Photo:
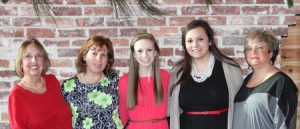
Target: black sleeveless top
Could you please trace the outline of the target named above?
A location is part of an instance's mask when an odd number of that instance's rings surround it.
[[[229,98],[227,85],[221,61],[216,60],[211,77],[207,78],[204,82],[199,83],[194,81],[190,75],[188,79],[181,87],[179,95],[179,104],[181,108],[184,112],[197,111],[211,111],[223,109],[228,108]],[[180,128],[183,129],[227,129],[227,111],[217,115],[191,115],[183,113],[180,118]]]

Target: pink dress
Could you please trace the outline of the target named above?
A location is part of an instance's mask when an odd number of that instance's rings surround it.
[[[160,70],[161,74],[161,78],[164,95],[163,102],[155,105],[155,101],[153,77],[149,78],[151,79],[150,84],[147,77],[143,77],[139,78],[138,95],[138,103],[133,109],[129,110],[127,107],[127,96],[128,78],[128,74],[123,75],[120,79],[119,82],[120,103],[119,107],[120,117],[123,125],[126,125],[128,119],[135,120],[145,120],[158,119],[165,118],[167,114],[167,101],[169,77],[169,72],[168,72],[164,70]],[[161,121],[152,123],[148,122],[130,122],[127,128],[128,129],[169,129],[168,124],[166,119]]]

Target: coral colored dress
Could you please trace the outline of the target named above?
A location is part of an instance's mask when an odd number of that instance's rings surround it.
[[[148,81],[148,77],[143,77],[139,78],[138,93],[138,100],[137,104],[133,109],[129,110],[127,107],[127,96],[128,78],[128,74],[123,75],[120,79],[119,82],[120,104],[119,108],[120,116],[123,125],[127,125],[126,124],[129,119],[132,120],[149,120],[156,119],[165,118],[167,114],[167,102],[169,78],[169,72],[168,72],[164,70],[160,70],[161,74],[161,78],[163,90],[164,95],[162,103],[156,104],[155,105],[154,84],[153,77],[150,77],[150,82]],[[127,129],[169,129],[168,124],[166,119],[161,121],[152,123],[150,122],[129,122]]]

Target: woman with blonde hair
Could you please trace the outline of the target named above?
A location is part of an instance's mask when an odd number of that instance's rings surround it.
[[[289,76],[282,72],[274,66],[274,64],[279,52],[279,41],[271,33],[261,30],[252,30],[247,34],[244,46],[245,59],[248,64],[253,71],[246,77],[243,84],[241,88],[237,94],[234,101],[234,106],[235,110],[234,113],[233,129],[296,129],[297,110],[298,94],[298,90],[295,84]]]
[[[129,73],[124,75],[120,79],[119,83],[120,103],[120,117],[124,126],[128,124],[127,129],[168,129],[168,125],[166,117],[167,111],[167,94],[169,78],[169,73],[161,68],[160,70],[159,56],[160,52],[157,41],[155,39],[152,34],[146,33],[140,33],[135,36],[130,45],[131,55],[130,53]]]
[[[15,68],[17,75],[22,79],[14,87],[9,96],[9,101],[8,107],[10,124],[12,129],[72,129],[71,112],[60,91],[60,86],[59,82],[55,76],[51,74],[46,74],[50,65],[50,61],[48,57],[47,52],[38,40],[34,38],[31,38],[24,41],[18,51]]]

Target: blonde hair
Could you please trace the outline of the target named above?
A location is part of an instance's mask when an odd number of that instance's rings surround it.
[[[157,55],[155,57],[152,68],[153,75],[154,80],[154,84],[155,102],[157,103],[161,103],[163,99],[163,91],[161,82],[160,69],[159,56],[160,50],[158,46],[158,44],[153,35],[148,33],[139,33],[141,34],[137,34],[133,39],[130,45],[131,54],[130,55],[129,71],[128,75],[129,77],[128,84],[127,103],[127,107],[129,108],[133,108],[136,106],[137,102],[138,91],[138,87],[139,73],[138,75],[139,66],[138,62],[135,60],[134,55],[134,47],[136,42],[140,40],[145,39],[152,41],[154,45],[155,50],[157,53]]]
[[[48,70],[50,66],[51,65],[50,60],[46,51],[42,45],[38,40],[39,39],[34,38],[30,38],[26,40],[22,43],[22,44],[18,50],[17,56],[16,59],[15,70],[17,74],[19,77],[23,77],[24,76],[24,72],[22,66],[22,59],[24,58],[26,51],[27,47],[32,44],[40,51],[43,57],[44,61],[44,67],[42,72],[41,75],[45,75]]]
[[[251,30],[246,36],[244,46],[244,52],[246,52],[246,50],[250,45],[252,41],[256,40],[265,42],[267,45],[270,53],[271,51],[273,54],[271,58],[271,61],[273,65],[275,61],[277,56],[279,53],[279,46],[280,42],[279,41],[275,36],[268,32],[261,30]]]

